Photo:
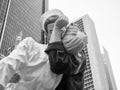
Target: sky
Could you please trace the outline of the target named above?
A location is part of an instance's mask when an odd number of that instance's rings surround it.
[[[49,9],[59,9],[69,18],[70,22],[77,20],[77,19],[86,14],[88,14],[95,24],[95,26],[98,38],[99,43],[101,49],[104,45],[105,48],[108,52],[110,60],[112,66],[113,72],[117,87],[118,90],[120,90],[120,0],[49,0]]]

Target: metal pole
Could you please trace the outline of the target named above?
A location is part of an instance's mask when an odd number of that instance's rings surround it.
[[[1,33],[0,46],[0,50],[1,48],[2,43],[5,30],[5,28],[7,20],[9,10],[10,6],[10,4],[11,0],[9,0],[7,5],[6,12],[3,22],[2,28],[0,29],[2,29]]]

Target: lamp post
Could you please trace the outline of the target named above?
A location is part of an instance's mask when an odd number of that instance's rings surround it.
[[[21,40],[22,42],[23,32],[22,31],[17,35],[15,43],[15,48],[19,43]]]

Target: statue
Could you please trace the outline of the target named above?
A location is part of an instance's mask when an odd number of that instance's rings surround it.
[[[47,11],[46,13],[42,15],[40,20],[42,29],[44,30],[46,35],[49,39],[49,43],[45,45],[46,44],[41,44],[37,42],[32,38],[28,37],[21,41],[11,53],[0,61],[0,86],[1,90],[29,90],[74,90],[78,90],[80,87],[82,90],[82,86],[77,87],[73,86],[75,85],[75,80],[76,76],[79,77],[80,74],[82,78],[82,73],[84,72],[85,64],[84,52],[82,50],[87,43],[87,35],[79,31],[77,27],[72,25],[68,25],[69,23],[68,18],[59,10],[55,9],[53,10]],[[53,27],[52,31],[48,30],[47,28],[52,22],[53,26]],[[78,56],[80,51],[83,57]],[[71,88],[67,86],[72,84]],[[77,84],[79,85],[82,83],[80,82]]]

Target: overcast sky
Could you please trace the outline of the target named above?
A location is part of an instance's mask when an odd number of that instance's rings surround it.
[[[120,90],[120,0],[49,0],[49,9],[59,9],[63,11],[65,15],[69,17],[70,21],[71,22],[78,19],[79,18],[84,15],[87,14],[89,15],[95,24],[95,26],[97,34],[99,41],[99,43],[101,47],[103,46],[107,49],[109,56],[113,71],[115,79],[117,85],[117,89]]]

